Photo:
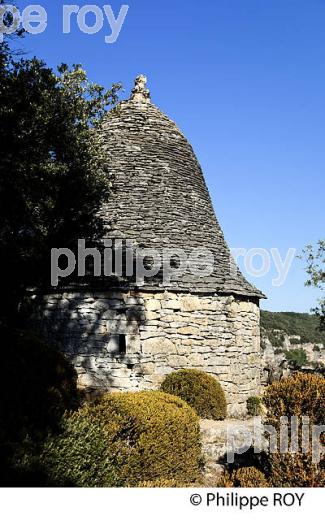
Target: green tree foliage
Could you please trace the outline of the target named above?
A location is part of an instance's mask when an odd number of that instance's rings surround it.
[[[320,326],[321,330],[325,331],[325,299],[324,295],[325,283],[325,240],[319,240],[317,246],[314,246],[310,244],[305,247],[300,258],[304,259],[306,264],[306,272],[308,276],[305,286],[314,287],[321,290],[323,295],[318,301],[317,307],[312,310],[316,315],[320,317],[321,324]]]
[[[0,301],[6,304],[0,311],[0,316],[13,315],[26,286],[37,286],[50,281],[50,251],[52,247],[68,247],[75,250],[77,238],[94,239],[101,236],[101,224],[97,212],[104,198],[108,196],[110,184],[106,161],[100,145],[100,138],[94,130],[100,124],[108,107],[116,102],[119,85],[114,85],[108,92],[102,87],[89,81],[85,72],[79,64],[69,68],[65,65],[60,66],[57,73],[35,58],[28,60],[13,57],[5,44],[0,47],[0,138],[2,150],[0,157],[0,265],[3,283],[3,295]]]
[[[321,332],[319,329],[319,318],[314,314],[287,312],[279,312],[261,311],[261,326],[265,331],[271,342],[273,344],[272,340],[273,336],[281,337],[282,333],[276,334],[273,333],[274,330],[280,330],[289,335],[300,335],[302,343],[325,343],[325,332]],[[281,345],[272,345],[278,347],[282,346],[282,342]]]

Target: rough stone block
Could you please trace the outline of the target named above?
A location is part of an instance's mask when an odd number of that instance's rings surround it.
[[[142,346],[142,352],[145,354],[150,354],[154,355],[159,354],[176,354],[177,350],[175,344],[167,338],[161,337],[153,338],[143,341]]]

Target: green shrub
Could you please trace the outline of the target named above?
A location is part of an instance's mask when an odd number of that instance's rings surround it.
[[[246,487],[251,488],[249,487],[257,488],[268,487],[268,482],[265,476],[261,471],[254,467],[242,467],[232,473],[231,478],[233,482],[234,487]]]
[[[38,463],[40,469],[47,477],[46,485],[54,486],[99,487],[107,487],[116,486],[121,483],[118,477],[118,471],[116,467],[114,450],[111,444],[112,439],[101,423],[88,413],[87,408],[81,408],[80,410],[66,417],[63,422],[63,432],[58,435],[49,437],[44,444]]]
[[[200,417],[208,419],[221,420],[225,418],[227,414],[227,407],[224,392],[219,382],[212,376],[206,373],[196,369],[183,369],[167,375],[161,386],[162,391],[179,397],[185,401],[194,408]]]
[[[262,411],[261,400],[258,396],[252,396],[247,399],[247,403],[246,403],[248,415],[253,416],[257,416],[261,415]]]
[[[302,367],[304,365],[308,362],[307,357],[305,350],[301,349],[295,349],[291,350],[285,351],[285,355],[287,360],[292,363],[298,367]]]
[[[272,487],[325,487],[325,480],[324,461],[320,464],[316,464],[312,462],[312,456],[311,452],[304,454],[300,452],[295,454],[285,453],[278,453],[270,454],[269,459],[269,480]]]
[[[225,474],[217,478],[218,479],[214,482],[213,483],[213,487],[220,488],[230,488],[234,487],[234,483],[229,472],[227,471],[226,470]],[[205,487],[212,487],[210,481],[208,486]]]
[[[153,483],[157,486],[168,485],[180,486],[184,482],[198,482],[201,476],[201,452],[199,422],[195,411],[179,398],[159,392],[147,391],[143,392],[107,394],[103,396],[94,403],[85,405],[77,411],[65,414],[61,424],[61,431],[49,435],[38,450],[25,448],[15,459],[15,463],[21,475],[25,474],[25,484],[32,478],[33,485],[42,486],[108,487],[115,486],[135,486],[142,482]]]
[[[116,393],[103,395],[98,403],[82,410],[92,420],[99,421],[109,439],[120,481],[125,485],[135,485],[141,481],[174,480],[181,482],[193,482],[200,478],[201,452],[199,422],[196,413],[184,402],[176,397],[156,391]]]
[[[309,418],[311,426],[324,424],[325,418],[325,380],[322,376],[298,373],[293,376],[271,384],[265,391],[263,399],[268,411],[266,420],[267,424],[274,426],[279,434],[280,430],[280,418],[286,416],[289,421],[289,434],[290,432],[290,418],[294,416],[300,418],[304,416]],[[296,453],[277,453],[269,455],[269,478],[272,485],[276,487],[314,487],[320,482],[325,483],[324,462],[324,457],[319,464],[313,464],[311,449],[306,453],[302,453],[301,446],[301,430],[299,429],[299,441],[300,450]]]
[[[294,416],[308,416],[312,424],[324,424],[325,418],[325,380],[322,376],[310,374],[298,373],[290,377],[273,383],[266,388],[263,397],[263,401],[267,407],[268,413],[267,420],[277,427],[280,417],[285,416],[289,417]]]
[[[213,487],[222,487],[226,488],[237,487],[269,487],[268,481],[263,473],[255,467],[242,467],[232,472],[226,470],[225,474],[220,477],[214,482]]]

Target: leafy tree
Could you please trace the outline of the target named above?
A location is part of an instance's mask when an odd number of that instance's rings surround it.
[[[94,239],[101,236],[102,225],[97,213],[102,201],[108,196],[110,184],[107,164],[101,147],[99,133],[94,131],[102,121],[108,107],[116,103],[120,86],[115,83],[109,91],[101,86],[90,82],[81,66],[76,64],[71,68],[62,64],[56,73],[37,58],[27,59],[14,57],[5,43],[0,48],[0,139],[2,146],[0,161],[0,264],[3,287],[0,312],[0,322],[15,316],[17,308],[27,286],[36,286],[48,282],[50,274],[50,251],[52,247],[68,247],[75,250],[77,238]]]
[[[306,264],[306,271],[308,278],[305,284],[307,286],[314,287],[324,291],[325,279],[325,240],[319,240],[316,247],[310,244],[305,247],[300,258],[305,260]],[[321,323],[320,329],[325,331],[325,297],[323,296],[318,300],[318,304],[316,308],[311,310],[314,312],[320,317]]]

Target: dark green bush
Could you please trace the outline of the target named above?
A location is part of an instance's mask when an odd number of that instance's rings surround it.
[[[301,338],[293,337],[291,338],[290,339],[290,344],[293,345],[298,345],[302,343]]]
[[[279,350],[283,348],[283,345],[285,337],[284,337],[283,333],[272,330],[270,330],[266,332],[267,336],[273,347],[279,349]]]
[[[247,399],[247,403],[246,403],[248,415],[253,416],[257,416],[261,415],[262,411],[261,400],[258,396],[252,396]]]
[[[208,419],[221,420],[225,418],[227,414],[227,406],[224,392],[219,382],[212,376],[202,371],[195,369],[183,369],[167,375],[161,386],[162,391],[179,397],[185,401],[194,408],[200,417]]]

